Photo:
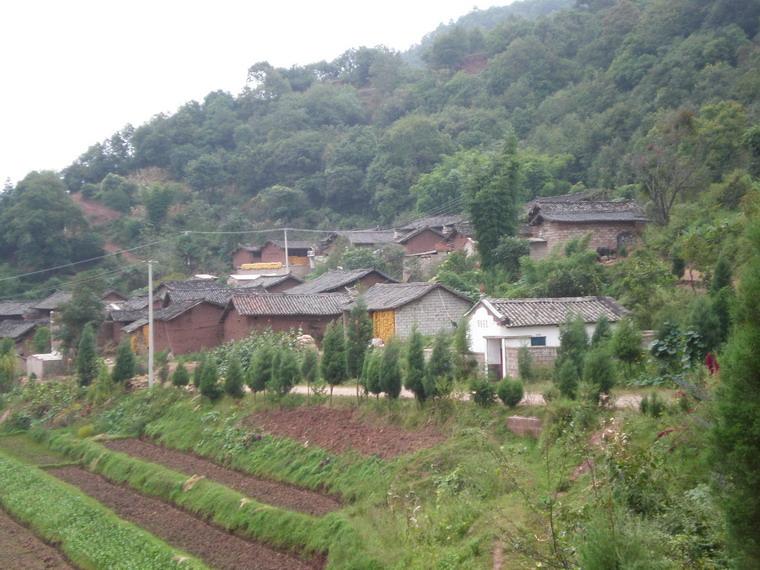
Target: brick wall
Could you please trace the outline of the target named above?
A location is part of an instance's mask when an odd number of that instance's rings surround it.
[[[436,250],[436,245],[441,241],[442,237],[428,228],[407,241],[403,244],[407,255],[416,254]]]
[[[573,223],[546,221],[540,225],[532,227],[532,236],[546,239],[548,251],[575,238],[591,234],[591,238],[589,246],[591,249],[606,248],[617,250],[618,244],[618,236],[623,233],[630,233],[636,236],[640,235],[645,224],[633,222],[615,222]]]
[[[553,366],[557,356],[557,347],[527,347],[532,358],[533,366]],[[505,347],[507,361],[506,372],[509,377],[514,378],[519,378],[518,360],[519,348],[513,347]]]
[[[222,325],[223,337],[223,342],[242,339],[250,335],[251,331],[263,331],[270,330],[278,332],[287,332],[291,330],[299,330],[314,337],[319,342],[323,338],[326,327],[331,322],[341,317],[339,315],[331,316],[263,316],[259,317],[249,316],[242,316],[231,309],[226,316]]]
[[[423,297],[396,310],[395,327],[396,334],[400,339],[408,338],[415,323],[420,333],[427,335],[434,335],[441,330],[453,331],[455,325],[472,305],[469,301],[456,296],[443,289],[434,289]]]
[[[233,253],[233,268],[238,269],[241,265],[245,264],[258,262],[260,261],[260,257],[255,256],[254,253],[247,250],[241,248]]]
[[[168,350],[174,355],[196,352],[215,347],[222,343],[222,326],[219,321],[223,312],[222,308],[206,303],[201,303],[177,317],[169,321],[154,321],[154,345],[156,351]]]

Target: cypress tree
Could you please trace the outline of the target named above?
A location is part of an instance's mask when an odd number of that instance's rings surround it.
[[[374,350],[369,353],[370,359],[368,366],[366,384],[367,390],[378,398],[383,390],[381,371],[383,353],[378,350]]]
[[[380,366],[380,382],[382,389],[390,399],[396,399],[400,396],[402,382],[400,362],[401,350],[399,341],[392,337],[384,349]]]
[[[423,403],[426,399],[425,380],[425,367],[423,338],[415,326],[408,341],[406,353],[406,375],[404,385],[407,389],[413,392],[418,402]]]
[[[737,299],[737,323],[722,354],[721,383],[716,395],[716,422],[713,432],[713,466],[718,473],[722,499],[719,503],[725,511],[731,545],[738,558],[737,568],[760,568],[760,492],[760,382],[760,311],[760,221],[755,220],[750,226],[748,232],[752,255],[742,274]]]
[[[360,296],[349,312],[347,323],[346,338],[346,357],[348,377],[358,379],[363,368],[364,358],[371,340],[373,331],[372,322],[363,299]]]
[[[240,363],[239,355],[234,353],[230,356],[225,376],[224,389],[225,393],[234,398],[241,398],[244,394],[243,387],[244,383],[243,378],[243,372]]]
[[[625,318],[619,322],[613,334],[610,346],[613,356],[624,364],[627,378],[630,379],[634,365],[641,361],[643,355],[641,334],[631,318]]]
[[[274,347],[267,343],[265,343],[256,350],[250,363],[246,380],[247,384],[254,394],[264,391],[272,378],[272,362],[274,354]]]
[[[186,367],[181,361],[177,366],[172,377],[172,383],[174,386],[181,387],[189,385],[190,377]]]
[[[203,370],[205,366],[206,362],[205,356],[202,360],[197,363],[192,375],[193,385],[198,389],[200,389],[201,380],[203,375]]]
[[[49,327],[42,326],[37,329],[33,338],[33,342],[32,342],[35,353],[46,353],[50,352],[51,346],[51,335]]]
[[[89,386],[96,377],[99,371],[96,343],[94,330],[92,324],[88,323],[84,328],[79,342],[76,363],[78,377],[80,386]]]
[[[332,402],[333,387],[344,383],[348,376],[347,370],[344,329],[340,323],[336,321],[329,324],[326,330],[323,341],[323,356],[321,362],[321,373],[322,377],[330,386],[330,398]]]
[[[516,407],[521,401],[524,395],[524,389],[523,384],[519,381],[506,378],[497,386],[497,395],[504,405],[511,408]]]
[[[721,341],[721,323],[717,315],[714,310],[713,305],[709,297],[699,296],[692,302],[689,315],[689,327],[700,335],[702,342],[703,349],[699,356],[702,360],[707,353],[717,349]]]
[[[201,394],[207,397],[211,400],[215,400],[220,397],[222,393],[222,389],[219,384],[217,366],[214,359],[210,358],[204,365],[201,379],[200,380],[200,390]]]
[[[575,398],[578,383],[582,375],[585,355],[588,348],[588,338],[584,321],[579,315],[569,316],[560,328],[560,345],[554,371],[554,382],[565,397]]]
[[[120,343],[117,350],[117,354],[115,364],[112,373],[112,378],[114,382],[119,383],[127,381],[134,377],[136,369],[136,360],[131,348],[129,342],[125,340]]]
[[[560,363],[555,371],[555,376],[554,381],[561,394],[565,397],[575,399],[580,378],[576,366],[571,360],[568,359]]]
[[[16,361],[16,356],[10,352],[0,352],[0,393],[10,392],[16,379],[16,370],[17,366]]]
[[[457,379],[462,380],[468,378],[473,374],[476,364],[470,355],[468,321],[463,318],[458,324],[454,333],[453,342],[453,350],[455,357],[454,370],[454,374]]]
[[[591,339],[591,347],[598,347],[610,340],[612,332],[609,320],[604,314],[598,320]]]
[[[598,347],[589,351],[586,355],[584,362],[583,380],[592,387],[592,393],[595,397],[594,401],[598,402],[600,394],[608,394],[614,385],[615,381],[615,370],[614,363],[610,354],[606,348],[602,347]]]
[[[300,373],[296,356],[292,350],[285,349],[280,352],[280,359],[279,368],[274,387],[276,392],[279,396],[283,396],[289,393],[300,377]]]
[[[281,367],[284,350],[279,347],[273,347],[272,351],[271,370],[270,378],[266,385],[266,389],[270,392],[274,393],[278,393],[278,387],[280,380]]]
[[[718,259],[713,271],[713,275],[710,284],[710,293],[714,295],[723,289],[732,286],[732,271],[730,263],[725,255],[721,254]]]
[[[301,376],[307,387],[307,397],[309,394],[311,385],[312,385],[318,380],[319,368],[319,356],[317,351],[312,349],[308,349],[304,352],[301,367]]]
[[[451,344],[451,340],[448,334],[443,331],[436,335],[431,356],[426,368],[424,383],[425,394],[427,398],[441,398],[449,395],[453,387],[453,365],[451,352],[450,348]]]

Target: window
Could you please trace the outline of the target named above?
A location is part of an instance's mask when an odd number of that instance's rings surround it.
[[[534,336],[536,337],[531,337],[530,342],[530,346],[534,347],[537,346],[546,346],[546,337],[544,336]]]
[[[478,321],[477,319],[477,327],[480,328],[488,328],[488,321],[479,319]]]

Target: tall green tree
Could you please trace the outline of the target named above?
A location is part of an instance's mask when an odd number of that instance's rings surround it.
[[[575,398],[578,384],[582,377],[585,357],[589,343],[584,320],[578,315],[570,315],[560,328],[560,345],[557,358],[555,363],[554,380],[561,393],[566,397]]]
[[[343,384],[348,377],[345,336],[342,324],[336,321],[329,324],[325,332],[322,345],[323,353],[321,364],[321,374],[324,381],[328,383],[330,387],[330,395],[331,401],[333,392],[334,386]]]
[[[616,375],[614,362],[607,347],[598,345],[589,350],[584,359],[583,380],[591,389],[591,395],[595,404],[599,401],[599,397],[603,394],[609,394],[615,383]]]
[[[202,395],[213,401],[219,398],[222,394],[223,390],[219,383],[218,370],[216,362],[214,358],[210,358],[205,362],[200,382],[200,391]]]
[[[0,393],[5,393],[12,390],[17,374],[17,363],[15,353],[14,351],[0,352]]]
[[[37,328],[32,342],[35,353],[48,353],[51,349],[51,338],[50,327],[42,326]]]
[[[631,318],[624,318],[618,324],[612,336],[610,348],[614,357],[624,364],[625,368],[625,374],[629,380],[632,374],[633,367],[642,360],[643,356],[641,333]]]
[[[412,331],[407,343],[406,354],[406,361],[404,386],[413,393],[416,399],[419,403],[423,403],[426,399],[426,393],[424,380],[425,376],[424,339],[415,326]]]
[[[754,219],[747,232],[752,249],[752,256],[742,272],[737,298],[737,323],[722,354],[721,382],[716,395],[716,422],[713,431],[713,465],[719,476],[717,480],[721,497],[720,503],[726,515],[731,546],[738,559],[736,568],[760,568],[760,536],[757,531],[760,526],[760,408],[760,360],[757,356],[760,352],[760,249],[760,221]]]
[[[364,384],[368,392],[374,395],[378,398],[383,391],[381,372],[383,353],[379,349],[374,349],[369,352],[367,356],[369,360],[365,376]]]
[[[297,383],[300,377],[300,373],[298,365],[298,361],[295,352],[289,349],[282,349],[281,354],[279,368],[276,376],[274,390],[277,395],[284,396],[290,392]]]
[[[402,374],[400,365],[401,349],[400,343],[396,338],[391,338],[384,348],[380,365],[380,382],[383,391],[389,399],[395,400],[399,397],[402,385]]]
[[[239,354],[233,353],[229,359],[225,376],[224,386],[224,390],[226,394],[234,398],[241,398],[244,394],[243,388],[244,384],[244,380],[242,368],[240,362]]]
[[[254,398],[256,393],[264,391],[272,380],[273,368],[274,348],[268,343],[263,343],[254,353],[253,357],[250,362],[246,379],[246,383],[254,394]]]
[[[604,314],[598,320],[591,339],[591,347],[599,347],[607,343],[610,339],[612,335],[612,331],[609,320]]]
[[[301,366],[301,376],[307,387],[307,396],[308,396],[311,388],[317,381],[319,377],[319,355],[317,351],[313,349],[308,349],[304,351]]]
[[[112,378],[115,383],[121,383],[133,378],[136,372],[136,360],[128,340],[124,340],[119,345],[117,352],[116,359],[112,373]]]
[[[99,369],[96,341],[94,329],[92,324],[88,323],[84,328],[80,337],[76,359],[76,365],[79,383],[82,386],[89,386],[97,376]]]
[[[103,319],[104,313],[103,304],[96,292],[83,283],[74,288],[71,300],[61,308],[60,315],[61,331],[60,335],[63,342],[64,349],[68,350],[76,346],[84,328],[89,323],[98,326]]]
[[[519,194],[519,163],[517,157],[517,140],[512,136],[505,142],[501,155],[494,166],[491,175],[481,181],[469,201],[469,210],[484,267],[489,268],[497,265],[498,259],[495,255],[502,237],[515,235],[517,227],[517,198]]]
[[[363,298],[359,297],[351,309],[348,316],[346,334],[346,353],[347,371],[350,378],[358,379],[362,371],[365,357],[373,332],[373,325]],[[359,388],[357,383],[357,399]]]
[[[451,351],[451,336],[444,331],[441,331],[436,335],[430,359],[426,367],[424,382],[425,393],[427,398],[443,398],[449,395],[453,387],[453,375],[454,369]]]

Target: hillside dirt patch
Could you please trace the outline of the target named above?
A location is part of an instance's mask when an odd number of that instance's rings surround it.
[[[0,509],[0,568],[14,568],[28,570],[60,570],[73,568],[57,550],[44,542],[28,529],[18,523]]]
[[[137,458],[162,465],[170,469],[190,475],[199,475],[216,482],[220,483],[260,502],[317,516],[339,509],[341,505],[336,499],[322,494],[293,486],[260,478],[218,465],[206,459],[191,454],[160,446],[143,440],[130,439],[103,442],[105,446],[114,451],[121,452]]]
[[[99,202],[86,199],[79,193],[72,193],[70,196],[73,202],[79,207],[88,223],[94,226],[101,226],[112,222],[122,217],[122,213],[106,206]]]
[[[410,431],[378,420],[374,422],[361,416],[358,410],[345,408],[332,408],[321,406],[310,406],[290,409],[274,410],[253,414],[245,420],[247,425],[275,435],[290,438],[301,442],[305,445],[312,444],[335,453],[342,453],[352,450],[365,455],[376,455],[384,459],[388,459],[434,446],[444,441],[445,437],[434,427],[429,425]]]
[[[48,470],[51,474],[77,487],[113,511],[120,517],[141,527],[173,546],[196,556],[212,567],[219,569],[294,570],[322,568],[324,563],[320,560],[303,560],[294,555],[277,551],[256,541],[246,539],[227,532],[160,500],[142,495],[128,488],[114,484],[97,475],[78,467],[65,467]]]

